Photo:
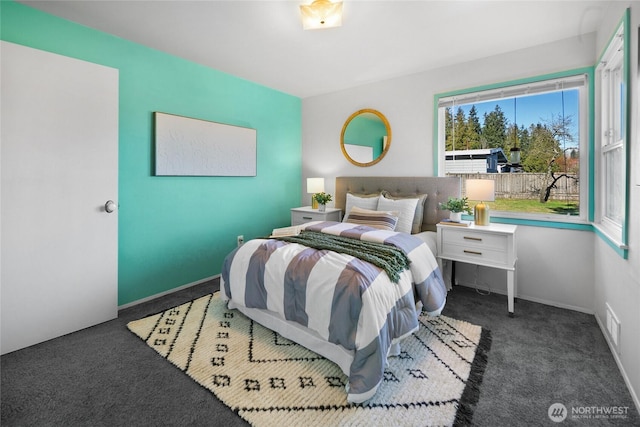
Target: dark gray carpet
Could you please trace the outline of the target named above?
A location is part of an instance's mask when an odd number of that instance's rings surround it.
[[[196,298],[217,289],[217,281],[203,284],[121,311],[118,319],[72,334],[5,355],[1,359],[1,425],[9,426],[234,426],[247,424],[221,403],[210,393],[163,359],[125,328],[128,322]],[[444,314],[491,329],[493,341],[472,424],[479,426],[514,426],[553,425],[547,414],[550,404],[561,402],[571,411],[571,407],[629,407],[625,419],[567,419],[564,424],[596,426],[605,425],[640,425],[640,419],[619,371],[593,316],[520,300],[516,304],[516,318],[506,316],[506,297],[501,295],[483,296],[468,288],[456,287],[450,294]]]

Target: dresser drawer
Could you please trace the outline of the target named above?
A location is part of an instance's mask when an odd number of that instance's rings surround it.
[[[292,211],[291,216],[291,225],[299,225],[307,222],[323,220],[324,215],[319,215],[315,213],[311,212],[302,212]]]
[[[304,208],[291,209],[291,225],[293,226],[302,224],[313,221],[341,221],[341,209],[327,209],[327,211],[323,212],[316,210]]]
[[[443,228],[442,231],[443,246],[452,245],[457,245],[465,247],[481,249],[479,250],[492,249],[504,252],[507,248],[507,244],[508,236],[494,233],[485,233],[474,230]]]
[[[443,252],[439,255],[445,258],[475,264],[486,265],[507,266],[509,261],[509,255],[504,248],[500,249],[485,247],[480,247],[468,245],[461,245],[447,244],[443,246]]]

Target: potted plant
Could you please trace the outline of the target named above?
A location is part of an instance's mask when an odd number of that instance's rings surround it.
[[[450,211],[450,221],[460,222],[462,217],[462,213],[470,214],[471,212],[470,208],[468,204],[468,197],[456,198],[450,197],[446,203],[440,203],[439,205],[440,209]]]
[[[332,201],[332,196],[327,193],[322,192],[318,193],[315,193],[313,196],[314,200],[318,203],[318,209],[320,212],[324,212],[326,208],[326,203],[330,201]]]

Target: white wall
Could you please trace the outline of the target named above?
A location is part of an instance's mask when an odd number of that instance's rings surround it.
[[[429,104],[433,103],[433,89],[429,87],[429,79],[421,75],[414,75],[403,78],[381,82],[373,85],[363,86],[337,93],[304,99],[302,103],[303,145],[302,149],[303,161],[303,178],[321,176],[327,178],[325,191],[335,194],[332,178],[337,176],[382,175],[400,175],[404,176],[432,174],[432,148],[430,143],[431,121]],[[382,161],[370,167],[363,168],[351,164],[343,157],[340,147],[340,134],[344,123],[353,112],[365,108],[373,108],[383,113],[390,122],[392,134],[389,152]],[[308,195],[304,192],[301,200],[308,200]]]
[[[630,200],[629,211],[632,217],[629,223],[629,256],[626,261],[618,255],[601,239],[595,238],[594,297],[594,308],[600,325],[606,325],[606,303],[610,306],[620,322],[620,332],[619,349],[613,352],[626,380],[632,391],[636,406],[640,407],[640,314],[640,224],[637,213],[640,209],[640,95],[640,89],[638,59],[639,49],[640,4],[636,2],[616,2],[610,7],[608,16],[598,32],[596,51],[599,56],[609,41],[627,7],[631,7],[631,53],[630,88],[632,93],[630,106],[632,119],[630,136],[631,158],[629,174],[630,184]]]
[[[459,66],[444,68],[362,86],[330,94],[303,99],[302,105],[303,115],[303,182],[308,177],[323,176],[327,178],[326,191],[334,192],[334,183],[329,179],[336,176],[389,175],[400,176],[433,175],[433,103],[435,94],[444,92],[562,71],[592,65],[595,61],[595,35],[589,35],[470,62]],[[392,139],[389,152],[383,160],[374,166],[363,168],[351,164],[342,155],[339,143],[340,134],[343,124],[352,113],[363,108],[377,109],[386,116],[392,129]],[[302,200],[307,200],[308,196],[303,185]],[[436,44],[424,50],[440,47]]]
[[[520,225],[517,232],[518,246],[517,278],[519,298],[593,314],[594,294],[593,279],[594,233],[587,231],[579,231],[553,228],[529,227]],[[462,285],[474,287],[477,282],[477,288],[507,295],[506,273],[495,269],[479,268],[476,278],[476,267],[469,265],[465,266],[458,264],[456,272],[457,281]],[[516,315],[518,310],[517,303],[515,307]],[[507,309],[505,297],[505,315]]]
[[[322,175],[327,179],[325,191],[335,194],[332,179],[336,176],[394,176],[433,175],[433,97],[438,93],[552,73],[594,65],[626,8],[633,4],[632,29],[632,62],[633,90],[632,113],[634,118],[632,143],[634,164],[640,163],[639,116],[637,74],[638,30],[640,7],[636,2],[612,2],[609,16],[597,34],[569,39],[467,63],[389,80],[303,100],[303,178]],[[520,226],[518,250],[518,285],[519,297],[596,314],[600,323],[605,317],[605,302],[609,303],[621,322],[621,346],[618,358],[621,369],[639,407],[636,391],[640,389],[640,261],[638,220],[630,226],[630,257],[628,261],[622,259],[593,233],[573,230]],[[393,135],[389,153],[382,161],[372,167],[362,168],[352,165],[343,157],[338,143],[342,125],[352,112],[363,108],[373,108],[382,112],[389,120]],[[493,291],[506,293],[506,280],[504,272],[481,268],[479,275],[481,281],[491,282]],[[640,209],[640,173],[632,168],[631,213]],[[459,279],[472,281],[475,269],[460,270]],[[445,48],[435,43],[424,50]],[[308,200],[303,184],[302,200]]]

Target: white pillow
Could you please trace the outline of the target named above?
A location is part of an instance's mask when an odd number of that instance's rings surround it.
[[[394,231],[397,225],[400,213],[392,211],[386,211],[362,209],[355,205],[350,211],[349,220],[350,223],[365,225],[375,228],[385,230]]]
[[[418,198],[413,199],[397,199],[397,200],[385,198],[384,196],[380,195],[378,201],[377,210],[386,211],[396,211],[400,213],[399,219],[395,231],[408,233],[410,234],[412,230],[412,226],[417,204],[419,200]]]
[[[357,196],[351,193],[347,193],[346,198],[345,211],[345,215],[342,222],[346,222],[349,216],[351,209],[355,206],[365,209],[372,210],[377,210],[378,202],[378,194],[367,195]]]

